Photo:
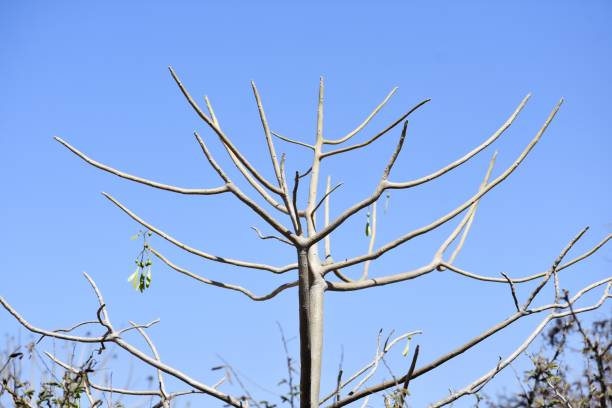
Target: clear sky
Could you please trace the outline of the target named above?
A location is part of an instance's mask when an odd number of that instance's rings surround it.
[[[494,148],[500,150],[495,175],[511,163],[537,131],[560,96],[566,100],[558,116],[525,164],[482,202],[471,233],[456,265],[495,277],[503,270],[516,277],[546,270],[564,246],[585,224],[592,227],[573,255],[587,250],[610,232],[611,172],[612,4],[608,1],[476,1],[198,2],[82,2],[4,1],[0,6],[0,176],[2,181],[0,255],[0,293],[34,323],[51,329],[94,317],[97,304],[80,272],[88,271],[104,292],[115,325],[162,319],[150,332],[164,360],[211,384],[219,376],[209,368],[220,363],[218,354],[268,391],[246,382],[260,398],[273,398],[285,369],[276,322],[281,323],[289,337],[297,335],[297,293],[293,289],[266,303],[253,303],[242,295],[196,283],[155,261],[151,288],[144,294],[136,293],[126,281],[140,247],[129,239],[140,227],[99,194],[106,190],[148,220],[191,245],[219,255],[282,265],[292,261],[293,253],[280,243],[258,240],[249,226],[256,225],[270,233],[255,216],[229,196],[185,197],[128,183],[86,165],[51,139],[60,136],[98,160],[147,178],[190,187],[212,187],[220,184],[190,134],[199,129],[227,169],[231,165],[211,133],[188,106],[166,70],[172,64],[195,97],[210,96],[222,125],[252,162],[271,178],[272,172],[249,83],[252,78],[259,87],[273,130],[309,142],[314,138],[316,98],[319,75],[326,81],[325,135],[334,139],[357,125],[393,86],[400,86],[396,96],[358,139],[363,140],[425,97],[433,100],[412,116],[405,148],[390,178],[399,182],[427,174],[469,151],[501,125],[529,91],[534,95],[514,126],[495,144],[455,173],[425,187],[392,193],[387,213],[379,217],[378,245],[449,212],[476,190]],[[475,282],[447,273],[435,273],[422,279],[355,293],[327,293],[323,391],[333,386],[342,347],[346,373],[352,372],[374,356],[378,330],[404,332],[420,329],[421,363],[426,363],[508,316],[514,308],[507,286]],[[511,352],[540,319],[530,318],[428,376],[413,381],[411,403],[418,408],[445,395],[449,387],[460,388],[493,367],[499,356]],[[398,136],[399,129],[366,149],[324,164],[322,172],[345,184],[333,195],[332,216],[372,191]],[[151,242],[176,263],[208,277],[243,284],[260,293],[290,278],[259,271],[235,269],[189,256],[155,236]],[[428,261],[454,223],[426,237],[418,238],[371,265],[373,276],[400,272]],[[610,275],[611,249],[603,249],[582,265],[562,273],[561,283],[571,291]],[[358,255],[367,250],[364,211],[333,237],[335,259]],[[277,141],[278,152],[286,152],[288,172],[307,168],[307,151]],[[510,371],[490,383],[488,393],[518,386]],[[26,335],[6,312],[0,312],[0,332]],[[409,364],[397,351],[388,360],[399,373]],[[128,376],[130,363],[125,359],[115,362],[117,379]],[[145,373],[136,362],[133,386],[145,387]],[[208,398],[198,406],[221,406]],[[527,359],[522,357],[515,367],[527,367]],[[297,341],[289,343],[297,358]],[[470,397],[455,406],[470,406]],[[372,399],[371,406],[382,406],[380,399]],[[598,315],[610,312],[609,304]]]

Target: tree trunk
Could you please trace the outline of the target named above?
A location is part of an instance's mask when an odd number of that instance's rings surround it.
[[[316,250],[309,253],[305,250],[298,251],[299,263],[299,311],[300,333],[300,363],[301,367],[300,380],[300,408],[314,408],[319,406],[320,381],[323,341],[323,304],[325,283],[318,269],[320,265],[316,255]]]

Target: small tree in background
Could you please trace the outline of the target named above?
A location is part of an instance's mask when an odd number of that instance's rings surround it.
[[[576,315],[558,320],[547,331],[544,336],[544,345],[539,352],[529,356],[533,366],[521,376],[516,375],[521,389],[516,393],[503,394],[494,399],[497,401],[486,403],[489,408],[524,408],[564,407],[568,408],[589,407],[603,407],[612,406],[612,355],[610,351],[612,347],[612,319],[596,320],[591,326],[590,330],[582,324]],[[583,366],[581,371],[576,372],[567,360],[577,356],[581,358]]]
[[[544,316],[536,328],[513,353],[503,358],[483,376],[432,405],[439,408],[464,396],[476,394],[497,374],[519,356],[549,323],[558,319],[583,313],[600,307],[610,295],[612,276],[593,283],[571,295],[563,293],[558,273],[588,257],[610,240],[610,234],[591,250],[568,261],[565,257],[589,228],[584,228],[567,245],[546,271],[524,277],[486,276],[459,268],[454,262],[465,241],[475,216],[479,201],[494,188],[508,178],[525,159],[540,139],[560,108],[562,99],[554,108],[534,137],[515,161],[496,177],[492,178],[495,153],[479,187],[470,198],[439,218],[376,248],[377,201],[389,190],[406,190],[429,182],[461,166],[493,143],[510,127],[529,99],[528,94],[503,125],[481,144],[455,161],[428,175],[410,181],[390,181],[392,169],[402,150],[408,127],[407,118],[429,101],[423,100],[385,128],[364,142],[349,144],[394,95],[396,88],[353,131],[337,139],[327,139],[323,133],[324,85],[320,80],[316,132],[313,143],[290,139],[271,131],[257,88],[252,84],[275,179],[271,182],[257,170],[223,130],[207,98],[205,112],[192,97],[171,68],[173,78],[191,106],[224,146],[232,163],[261,197],[257,201],[245,193],[210,152],[202,137],[196,132],[195,137],[207,161],[220,178],[220,185],[212,188],[184,188],[160,183],[129,174],[95,161],[60,138],[56,140],[89,164],[117,176],[155,188],[186,195],[207,195],[228,194],[242,202],[277,232],[267,236],[256,230],[261,239],[274,239],[292,247],[295,252],[295,262],[285,266],[275,266],[215,255],[191,247],[146,221],[109,194],[104,196],[144,228],[141,235],[145,242],[130,281],[142,292],[150,283],[150,256],[156,257],[176,271],[203,283],[242,293],[255,301],[265,301],[290,288],[297,287],[300,332],[299,393],[291,385],[285,401],[292,406],[298,401],[301,408],[324,406],[338,408],[361,400],[365,406],[370,395],[385,391],[385,406],[404,407],[411,380],[424,375],[526,316],[539,313]],[[387,352],[402,340],[409,340],[417,331],[381,341],[375,358],[355,374],[345,375],[340,369],[335,388],[322,394],[320,389],[323,343],[324,298],[327,291],[358,291],[418,278],[435,271],[459,274],[467,278],[507,285],[516,309],[515,313],[456,348],[423,365],[418,359],[419,346],[415,347],[405,373],[390,380],[370,385],[373,376]],[[114,327],[108,313],[108,306],[93,279],[85,273],[99,303],[95,321],[80,323],[69,329],[52,331],[34,326],[18,313],[4,298],[0,298],[1,305],[30,331],[43,336],[71,342],[97,344],[102,354],[111,343],[157,370],[158,388],[149,390],[127,390],[98,385],[94,382],[95,366],[73,366],[48,353],[49,358],[79,380],[79,388],[94,406],[101,401],[93,392],[151,396],[159,399],[157,406],[168,407],[173,400],[182,395],[198,393],[209,395],[234,408],[260,404],[249,395],[231,395],[221,390],[221,384],[208,385],[162,361],[146,329],[157,322],[137,324],[121,329]],[[401,128],[397,144],[387,161],[380,164],[381,176],[372,193],[334,217],[330,218],[330,201],[339,184],[333,188],[328,175],[324,194],[318,191],[322,183],[321,163],[336,156],[366,147],[397,127]],[[205,259],[242,268],[263,270],[278,275],[295,275],[269,293],[258,296],[243,286],[207,279],[175,264],[145,240],[150,234],[155,234],[185,251]],[[369,270],[372,261],[414,239],[462,216],[456,227],[433,255],[430,262],[411,271],[372,277]],[[365,231],[369,239],[369,250],[361,256],[335,261],[331,245],[332,233],[362,210],[369,210]],[[312,156],[311,166],[306,172],[287,175],[284,155],[278,156],[273,137],[304,147]],[[536,306],[532,305],[543,288],[552,281],[555,296],[548,305]],[[150,347],[149,355],[125,339],[130,331],[138,331]],[[575,303],[588,292],[601,289],[599,300],[589,306],[577,307]],[[98,324],[101,330],[99,335],[77,335],[72,332],[85,324]],[[171,376],[185,384],[188,389],[174,392],[167,389],[163,376]],[[539,282],[525,299],[519,299],[518,285],[532,281]],[[305,204],[298,201],[300,188],[307,188]],[[288,364],[289,378],[297,368]],[[348,268],[359,268],[355,276]]]

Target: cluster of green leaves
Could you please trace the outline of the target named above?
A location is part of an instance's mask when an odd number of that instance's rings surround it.
[[[30,408],[34,406],[51,408],[55,407],[80,408],[81,395],[85,392],[84,383],[85,379],[83,374],[65,372],[62,378],[40,384],[38,391],[27,381],[23,381],[14,374],[9,374],[3,377],[0,383],[0,396],[7,393],[16,408]]]
[[[391,393],[383,395],[383,399],[385,408],[404,408],[406,396],[410,395],[407,389],[404,389],[403,387],[397,386]]]
[[[0,350],[0,407],[31,408],[35,407],[50,408],[79,408],[83,407],[98,408],[105,406],[111,408],[126,408],[121,401],[113,401],[99,395],[92,395],[93,403],[87,397],[86,388],[89,376],[94,375],[94,367],[97,363],[93,351],[84,362],[78,366],[78,372],[60,370],[60,374],[55,370],[56,366],[49,366],[37,349],[37,343],[33,341],[24,345],[19,345],[15,338],[7,336],[6,350],[14,350],[10,352]],[[65,358],[73,364],[76,351],[73,347]],[[29,373],[30,380],[25,380],[25,372]]]
[[[133,240],[142,239],[143,246],[135,260],[136,268],[134,272],[128,277],[128,282],[130,282],[135,290],[142,292],[149,288],[152,280],[152,274],[151,269],[152,263],[150,255],[151,255],[150,249],[147,240],[153,234],[149,231],[142,231],[142,230],[130,238]]]

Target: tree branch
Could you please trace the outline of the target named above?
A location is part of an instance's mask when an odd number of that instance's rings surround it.
[[[223,145],[233,163],[243,176],[256,191],[272,206],[279,211],[284,213],[289,214],[289,210],[280,203],[275,200],[268,192],[251,174],[244,166],[232,151],[225,145]],[[215,125],[220,128],[220,126],[211,104],[209,98],[205,96],[205,101],[212,120]]]
[[[306,147],[312,150],[314,150],[314,146],[311,145],[300,141],[288,138],[280,134],[275,132],[271,132],[274,136],[280,139],[289,143],[290,143]]]
[[[183,243],[161,230],[150,224],[135,214],[122,204],[107,193],[102,194],[134,220],[152,232],[171,243],[188,252],[209,260],[241,267],[264,270],[276,273],[283,273],[297,268],[297,264],[293,264],[282,267],[276,267],[268,265],[248,262],[213,255],[193,248]]]
[[[561,304],[555,303],[529,310],[530,313],[521,312],[517,312],[491,328],[452,351],[442,356],[430,363],[414,371],[411,378],[413,379],[425,374],[470,349],[484,340],[508,326],[521,318],[530,314],[539,313],[547,310],[556,309],[568,309],[568,304]],[[370,387],[328,406],[328,408],[338,408],[349,404],[367,396],[395,386],[397,382],[389,380]],[[598,308],[610,296],[609,292],[610,282],[612,282],[612,276],[594,283],[577,292],[572,299],[572,304],[590,291],[607,283],[608,285],[600,301],[593,305],[578,310],[584,312]],[[557,313],[555,318],[565,317],[569,312],[564,313]],[[405,381],[406,375],[398,381]]]
[[[178,266],[173,263],[153,248],[149,248],[151,252],[170,267],[176,271],[192,278],[200,282],[214,286],[235,291],[240,292],[255,301],[263,301],[271,299],[286,289],[297,286],[297,281],[292,282],[281,285],[268,294],[260,296],[255,295],[248,290],[240,286],[213,280],[200,276],[188,270]]]
[[[389,183],[388,188],[397,189],[410,188],[430,181],[445,174],[471,159],[495,141],[509,128],[526,104],[531,95],[529,93],[521,102],[513,113],[503,125],[486,140],[484,142],[462,157],[439,170],[428,175],[412,181],[399,183]],[[555,114],[562,102],[562,99],[555,110]]]
[[[222,142],[237,158],[249,171],[252,175],[268,189],[280,195],[282,194],[282,190],[273,185],[258,172],[241,153],[224,133],[202,110],[188,92],[178,77],[172,67],[168,67],[173,78],[181,91],[189,103],[199,116],[217,135]]]
[[[129,180],[152,187],[172,192],[189,195],[211,195],[224,193],[230,191],[226,185],[210,189],[200,189],[184,188],[160,183],[129,174],[95,161],[66,142],[57,136],[53,138],[86,162],[95,167],[122,178]]]
[[[228,188],[236,197],[250,208],[272,227],[284,236],[293,242],[297,243],[296,237],[292,234],[290,230],[285,227],[270,215],[242,191],[238,186],[234,184],[215,160],[202,139],[197,132],[193,132],[205,156],[213,168],[223,180],[227,183]]]
[[[309,237],[307,244],[312,245],[319,241],[338,227],[354,214],[376,201],[384,191],[388,176],[402,148],[405,139],[408,122],[406,121],[404,124],[401,134],[395,149],[391,156],[387,165],[384,170],[380,180],[373,194],[369,197],[354,205],[345,211],[331,223],[314,235]]]
[[[288,210],[290,218],[296,231],[298,230],[298,219],[299,215],[294,211],[294,207],[292,206],[288,191],[286,180],[284,176],[284,171],[279,164],[276,153],[270,130],[263,106],[260,96],[254,81],[251,81],[253,91],[256,101],[266,140],[268,147],[270,158],[272,162],[275,175],[279,186],[281,190],[281,194],[285,206]]]
[[[324,144],[335,145],[342,143],[348,140],[354,136],[362,130],[372,119],[386,104],[396,92],[398,88],[394,87],[384,99],[366,118],[366,119],[353,130],[346,135],[336,140],[324,140]]]
[[[358,149],[367,146],[372,143],[385,134],[394,128],[403,121],[411,114],[419,108],[425,104],[430,101],[430,99],[426,99],[415,106],[386,128],[368,140],[364,142],[357,144],[322,153],[321,159],[335,155]]]
[[[324,266],[325,271],[335,269],[343,268],[363,262],[368,260],[375,259],[392,249],[414,238],[424,234],[442,225],[451,220],[480,199],[514,172],[519,165],[521,164],[537,143],[557,113],[563,101],[562,98],[550,114],[544,124],[513,164],[509,167],[499,176],[490,183],[481,191],[476,194],[455,209],[424,227],[414,230],[391,242],[383,246],[373,253],[360,256],[347,260]],[[379,187],[373,196],[352,207],[312,238],[311,241],[317,241],[333,230],[341,224],[355,212],[359,210],[360,205],[371,202],[382,194],[384,187]]]

